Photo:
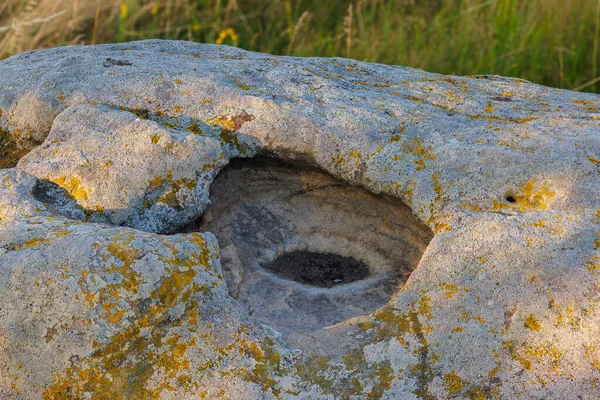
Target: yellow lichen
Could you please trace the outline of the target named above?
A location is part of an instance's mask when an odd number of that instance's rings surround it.
[[[203,135],[204,133],[202,129],[200,127],[196,122],[192,122],[188,128],[186,129],[191,132],[198,135]]]
[[[448,298],[451,299],[459,291],[459,287],[457,285],[453,284],[447,284],[443,285],[445,291],[444,295]]]
[[[465,385],[460,377],[455,371],[444,375],[444,384],[446,389],[449,394],[453,395],[457,395],[465,386]]]
[[[542,326],[535,316],[534,314],[530,314],[529,316],[525,318],[524,323],[524,327],[530,330],[535,331],[540,331],[542,328]]]
[[[60,186],[68,192],[75,200],[82,201],[87,201],[92,190],[91,188],[88,188],[83,185],[81,179],[75,176],[72,176],[69,178],[65,176],[60,176],[50,180]]]
[[[584,106],[585,109],[591,112],[596,112],[600,109],[596,102],[592,100],[573,100],[572,102],[575,104]]]
[[[492,201],[494,211],[510,209],[525,212],[545,210],[552,199],[556,194],[546,182],[538,183],[537,179],[532,179],[524,184],[520,189],[507,193],[506,198],[510,198],[513,202],[509,202],[505,199],[501,197],[497,200]]]
[[[140,254],[133,244],[135,237],[131,236],[116,235],[106,249],[111,258],[106,261],[113,264],[105,272],[121,275],[124,279],[99,290],[95,288],[93,275],[89,273],[83,274],[79,284],[91,307],[98,305],[106,311],[106,323],[120,323],[126,314],[129,321],[126,328],[113,335],[107,343],[93,342],[94,350],[90,356],[75,361],[73,365],[55,375],[53,384],[42,394],[45,399],[69,399],[82,398],[86,392],[92,393],[93,398],[129,399],[134,398],[154,399],[168,391],[194,388],[194,383],[190,378],[190,365],[186,355],[189,348],[197,346],[195,336],[183,337],[184,332],[197,326],[197,312],[195,296],[203,294],[207,289],[193,281],[200,267],[208,268],[208,250],[200,235],[192,234],[190,243],[200,243],[199,251],[187,253],[185,258],[181,259],[177,250],[165,239],[161,239],[167,250],[172,248],[172,258],[164,257],[166,269],[157,289],[150,293],[148,306],[134,305],[127,314],[124,309],[115,311],[120,298],[132,299],[141,278],[132,268]],[[168,313],[178,305],[182,305],[185,309],[180,317],[175,318]],[[168,382],[177,382],[178,389]],[[183,267],[192,263],[196,268]],[[160,376],[159,380],[153,381],[153,376]]]

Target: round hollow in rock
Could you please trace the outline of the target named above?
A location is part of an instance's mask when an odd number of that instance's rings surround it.
[[[329,288],[339,284],[342,284],[364,279],[369,276],[369,268],[362,262],[358,261],[353,258],[331,253],[318,253],[302,250],[299,250],[288,253],[284,253],[276,259],[263,265],[264,269],[282,277],[301,283],[314,286]]]
[[[409,208],[393,197],[373,194],[362,188],[346,184],[312,166],[288,163],[265,156],[249,159],[235,159],[217,175],[210,189],[211,205],[193,229],[213,232],[218,239],[224,276],[231,294],[256,320],[285,334],[315,331],[373,311],[385,305],[399,290],[416,267],[432,236],[431,230],[414,216]]]

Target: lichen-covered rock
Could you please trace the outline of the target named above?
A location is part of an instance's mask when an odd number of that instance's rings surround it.
[[[0,398],[106,398],[353,399],[468,398],[596,398],[600,385],[600,97],[548,88],[517,79],[488,76],[465,77],[443,76],[412,69],[339,59],[277,57],[228,47],[178,42],[148,41],[113,45],[61,48],[20,54],[0,63],[0,141],[3,167],[9,167],[30,150],[17,166],[0,172]],[[231,157],[251,157],[263,152],[324,170],[343,182],[401,200],[434,234],[417,268],[385,307],[323,329],[284,335],[259,323],[229,295],[218,256],[218,243],[210,233],[172,233],[196,219],[207,208],[209,184]],[[41,188],[46,181],[63,188],[67,196],[53,206]]]
[[[34,176],[57,184],[66,189],[69,195],[83,208],[97,214],[95,218],[105,217],[112,225],[126,225],[142,230],[156,232],[166,232],[174,230],[200,214],[208,203],[208,188],[217,171],[229,160],[218,139],[198,135],[182,134],[152,121],[141,119],[133,114],[100,106],[76,106],[66,110],[57,117],[44,145],[36,148],[20,161],[21,169]]]

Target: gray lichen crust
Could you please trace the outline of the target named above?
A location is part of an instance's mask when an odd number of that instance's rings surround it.
[[[185,398],[271,399],[550,398],[596,398],[600,385],[600,98],[596,95],[553,89],[516,79],[493,76],[458,77],[337,58],[293,58],[254,53],[230,47],[166,41],[149,41],[112,45],[59,48],[20,54],[0,63],[0,167],[0,194],[0,398],[22,399]],[[401,200],[434,234],[419,264],[400,291],[385,306],[365,316],[315,331],[302,340],[321,344],[320,349],[293,342],[254,320],[231,296],[222,274],[218,244],[211,232],[173,234],[201,215],[209,204],[209,185],[231,158],[251,157],[264,152],[319,168],[344,182]],[[62,187],[67,203],[51,206],[39,192],[40,182]]]

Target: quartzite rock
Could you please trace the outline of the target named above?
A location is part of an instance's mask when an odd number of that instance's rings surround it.
[[[548,88],[521,80],[494,76],[457,77],[345,59],[278,57],[222,46],[163,41],[148,41],[113,45],[66,47],[20,54],[0,63],[0,141],[3,167],[13,165],[25,152],[46,141],[0,175],[0,397],[25,399],[50,398],[257,398],[390,399],[468,397],[475,398],[596,398],[600,384],[600,98],[596,95]],[[259,324],[231,297],[222,275],[217,242],[211,233],[183,233],[165,237],[198,217],[207,205],[209,184],[231,157],[251,157],[265,150],[283,159],[316,166],[347,183],[402,200],[434,234],[417,268],[396,296],[381,310],[291,338]],[[33,193],[44,180],[61,186],[82,213],[80,218],[62,214]]]

